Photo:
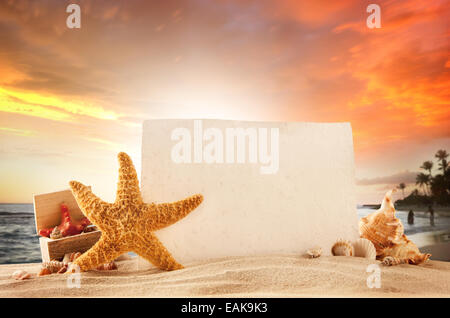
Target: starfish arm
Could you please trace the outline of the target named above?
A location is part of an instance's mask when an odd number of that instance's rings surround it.
[[[146,238],[139,236],[135,241],[134,252],[135,252],[152,263],[154,265],[163,270],[174,270],[181,269],[184,267],[176,261],[171,254],[163,245],[155,235],[151,233],[147,233]]]
[[[99,198],[86,186],[76,181],[70,181],[69,184],[71,188],[73,194],[76,200],[78,205],[82,211],[84,215],[88,217],[92,223],[93,221],[98,227],[97,220],[97,213],[101,217],[103,213],[98,213],[98,211],[102,211],[106,212],[110,208],[111,204],[104,201]]]
[[[117,187],[116,199],[116,203],[124,204],[125,205],[131,203],[142,203],[142,199],[139,187],[139,183],[136,171],[132,161],[130,157],[126,153],[122,152],[118,154],[119,166],[119,179]]]
[[[126,252],[121,245],[115,243],[103,234],[99,241],[87,251],[78,258],[73,262],[74,265],[78,265],[81,271],[86,271],[91,269],[95,269],[101,265],[112,261],[122,254]]]
[[[200,193],[187,198],[186,199],[171,203],[153,204],[146,204],[147,210],[151,216],[148,219],[148,227],[152,230],[157,230],[168,226],[178,221],[183,218],[202,203],[203,197]]]

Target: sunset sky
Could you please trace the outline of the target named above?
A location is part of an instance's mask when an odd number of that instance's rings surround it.
[[[285,121],[351,122],[354,136],[358,203],[378,203],[386,190],[401,182],[409,184],[407,192],[414,188],[415,175],[423,161],[433,159],[438,148],[450,151],[450,54],[449,1],[336,1],[266,0],[106,1],[6,1],[0,3],[0,202],[31,202],[33,194],[50,192],[68,188],[68,181],[74,179],[93,186],[93,191],[106,200],[113,200],[117,180],[116,152],[127,151],[140,171],[141,121],[153,118],[206,118]],[[66,7],[71,3],[81,4],[81,29],[68,29]],[[368,29],[366,8],[372,2],[381,6],[381,29]]]

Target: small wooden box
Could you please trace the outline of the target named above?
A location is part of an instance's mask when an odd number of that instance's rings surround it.
[[[79,220],[84,217],[70,189],[46,194],[34,195],[34,209],[36,229],[38,234],[40,229],[50,228],[59,225],[61,221],[61,213],[60,207],[61,203],[65,203],[73,220]],[[83,253],[96,243],[101,236],[101,231],[97,230],[96,231],[60,238],[62,239],[52,239],[45,237],[40,237],[40,244],[42,259],[43,262],[62,258],[66,253],[77,252]]]

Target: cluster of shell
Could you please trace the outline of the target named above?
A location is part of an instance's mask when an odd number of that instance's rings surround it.
[[[81,256],[81,252],[71,252],[73,253],[68,253],[64,255],[62,261],[56,260],[52,260],[48,262],[43,262],[42,265],[40,272],[39,271],[38,276],[43,276],[52,274],[56,273],[61,274],[66,272],[70,264],[80,256]]]
[[[72,252],[64,255],[62,261],[58,260],[52,260],[47,262],[43,262],[38,276],[50,275],[55,273],[60,274],[67,272],[71,264],[82,254],[79,252]],[[31,278],[31,274],[23,270],[17,270],[12,274],[12,278],[19,280],[23,280]],[[102,271],[105,270],[117,270],[118,268],[115,262],[111,260],[111,262],[103,264],[98,266],[97,269]]]
[[[334,256],[351,256],[362,257],[375,260],[376,258],[376,251],[373,243],[366,239],[360,238],[352,244],[350,241],[341,239],[336,242],[332,247],[331,251]]]
[[[361,238],[352,244],[350,241],[341,239],[334,244],[331,249],[332,255],[337,256],[354,256],[367,258],[373,260],[378,259],[385,265],[389,266],[401,264],[411,264],[418,265],[428,260],[431,254],[422,254],[414,243],[406,237],[402,223],[395,215],[395,209],[392,200],[392,194],[396,189],[387,192],[379,209],[365,217],[361,218],[359,225],[359,230]],[[321,248],[314,248],[307,251],[307,254],[312,258],[320,257],[321,253]]]
[[[42,263],[42,267],[40,272],[39,272],[38,276],[43,276],[52,274],[56,273],[61,274],[66,272],[71,271],[71,264],[82,254],[79,252],[71,252],[73,253],[68,253],[64,255],[62,261],[54,260],[47,262]],[[111,262],[99,265],[96,270],[117,270],[118,268],[115,262],[111,260]]]
[[[56,273],[61,274],[66,272],[68,267],[69,263],[62,262],[55,260],[51,260],[53,261],[44,262],[42,263],[42,267],[39,273],[38,272],[38,276],[43,276],[52,274]]]
[[[360,236],[367,239],[373,243],[376,250],[376,258],[380,260],[386,265],[395,265],[405,263],[416,265],[426,262],[432,254],[422,254],[416,245],[405,236],[402,222],[395,216],[395,208],[392,199],[392,193],[396,190],[391,190],[386,193],[381,206],[378,210],[361,219],[359,225]]]
[[[352,256],[368,258],[374,260],[376,259],[376,251],[374,245],[368,239],[361,238],[352,244],[349,240],[340,239],[332,246],[331,251],[332,255],[337,256]],[[318,247],[313,247],[315,248],[308,249],[306,253],[310,258],[317,258],[321,256],[322,252],[322,248]]]
[[[58,226],[55,226],[50,235],[50,238],[55,240],[56,239],[64,238]],[[89,233],[97,230],[98,229],[94,226],[88,226],[83,229],[82,233]]]

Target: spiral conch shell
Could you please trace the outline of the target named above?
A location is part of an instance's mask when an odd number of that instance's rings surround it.
[[[332,250],[332,254],[335,256],[353,256],[354,254],[354,250],[353,246],[349,241],[340,239],[342,240],[339,240],[333,245]]]
[[[383,261],[386,257],[390,257],[388,261],[382,263],[386,265],[394,265],[403,263],[407,263],[417,265],[427,261],[431,254],[422,254],[414,243],[408,239],[404,233],[404,229],[400,220],[395,217],[395,209],[392,200],[392,194],[396,189],[387,192],[384,198],[380,209],[361,219],[359,223],[359,228],[360,236],[369,240],[374,244],[376,251],[376,258]]]

